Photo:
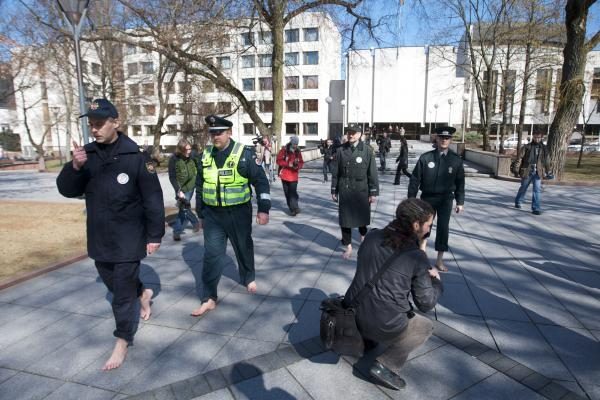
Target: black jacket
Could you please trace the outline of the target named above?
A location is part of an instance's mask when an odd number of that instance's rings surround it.
[[[358,327],[363,337],[376,341],[383,341],[392,340],[405,329],[408,323],[407,312],[411,311],[412,307],[409,301],[409,294],[412,294],[412,302],[421,312],[426,312],[432,309],[436,304],[443,291],[442,282],[430,277],[428,271],[430,265],[426,255],[415,243],[413,248],[402,253],[392,263],[375,285],[359,304],[356,310],[356,319]],[[358,251],[357,269],[353,280],[345,295],[344,302],[348,306],[367,283],[383,265],[388,258],[394,254],[395,250],[383,245],[384,230],[372,230],[366,236]]]
[[[408,166],[408,144],[405,138],[401,136],[401,143],[400,152],[396,160],[397,163],[399,163],[399,167],[402,168],[407,168]]]
[[[457,205],[463,205],[465,196],[465,180],[463,162],[461,158],[455,153],[449,150],[443,161],[440,156],[440,152],[436,149],[422,154],[413,170],[408,189],[408,198],[415,198],[420,188],[424,197],[432,196],[453,195]]]
[[[240,175],[248,179],[248,183],[253,186],[257,195],[258,211],[268,213],[271,206],[269,181],[263,168],[256,164],[256,156],[253,147],[246,146],[239,161],[237,170]],[[202,200],[203,172],[202,157],[199,157],[197,166],[198,171],[196,181],[196,210],[199,218],[203,219],[203,210],[207,207],[214,208],[216,207],[206,205]],[[229,146],[221,152],[215,147],[212,148],[212,153],[215,163],[218,168],[222,168],[227,158],[233,149],[235,143],[232,139]],[[237,207],[246,207],[245,203],[240,205],[228,206],[231,210]]]
[[[136,143],[125,135],[119,133],[119,137],[109,157],[103,159],[102,154],[96,142],[85,145],[88,160],[79,171],[74,170],[71,161],[65,165],[57,178],[57,188],[64,197],[77,197],[85,194],[87,217],[87,244],[89,257],[97,261],[108,262],[128,262],[140,260],[146,256],[146,243],[160,243],[165,231],[165,215],[162,190],[156,172],[147,154],[140,151]]]

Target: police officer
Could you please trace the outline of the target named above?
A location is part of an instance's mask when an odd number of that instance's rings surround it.
[[[65,165],[57,179],[58,190],[64,197],[77,197],[85,194],[87,215],[87,245],[89,257],[93,259],[101,279],[113,295],[112,308],[116,324],[114,334],[117,338],[113,353],[105,364],[103,370],[118,368],[123,362],[127,354],[127,347],[132,344],[135,331],[137,302],[141,303],[141,318],[147,320],[150,316],[150,301],[153,294],[152,290],[144,287],[139,278],[140,260],[158,249],[165,231],[165,217],[162,190],[153,165],[146,153],[140,151],[137,144],[119,131],[118,113],[113,104],[105,99],[95,99],[86,114],[95,141],[82,147],[74,142],[73,160]]]
[[[347,141],[337,149],[335,158],[332,164],[332,182],[331,191],[333,200],[339,202],[339,222],[342,233],[342,243],[345,248],[343,256],[347,260],[351,255],[352,250],[351,241],[351,229],[358,226],[361,239],[367,234],[367,226],[370,222],[371,205],[379,193],[379,188],[375,157],[372,148],[361,141],[362,131],[359,124],[350,124],[346,129]]]
[[[413,171],[408,188],[408,198],[415,198],[420,188],[422,193],[421,198],[432,206],[436,212],[438,218],[436,232],[435,249],[438,253],[435,267],[443,272],[447,272],[447,268],[443,262],[443,255],[448,248],[449,223],[454,201],[456,201],[455,213],[463,212],[464,206],[464,187],[465,183],[463,163],[461,158],[455,153],[449,150],[452,134],[457,130],[453,127],[443,126],[436,128],[437,140],[437,148],[421,155]]]
[[[263,168],[256,164],[253,148],[245,146],[232,140],[232,122],[214,115],[205,118],[212,141],[212,145],[206,147],[199,162],[197,180],[197,213],[200,219],[200,225],[204,230],[204,243],[205,247],[202,274],[203,293],[201,306],[191,312],[193,316],[200,316],[216,308],[218,284],[224,268],[227,241],[229,237],[236,256],[241,283],[246,286],[249,293],[256,293],[253,241],[251,236],[252,226],[252,210],[250,184],[254,186],[257,195],[258,209],[256,221],[260,226],[269,222],[270,196],[269,182]]]

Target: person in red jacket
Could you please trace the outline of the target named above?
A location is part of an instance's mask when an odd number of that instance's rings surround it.
[[[298,204],[299,197],[297,191],[299,171],[303,166],[303,161],[301,153],[297,146],[299,141],[297,136],[292,136],[289,143],[280,150],[277,156],[277,164],[281,169],[279,174],[281,179],[286,200],[292,216],[296,216],[300,211]]]

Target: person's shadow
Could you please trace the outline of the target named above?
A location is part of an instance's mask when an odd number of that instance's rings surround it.
[[[297,398],[279,387],[268,389],[265,386],[264,380],[262,375],[263,371],[251,364],[244,362],[240,362],[235,364],[233,369],[231,371],[233,381],[238,380],[240,376],[246,379],[235,384],[235,388],[244,394],[244,398],[266,400],[294,400]]]

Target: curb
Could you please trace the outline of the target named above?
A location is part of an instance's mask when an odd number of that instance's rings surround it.
[[[561,186],[588,187],[600,187],[600,182],[577,181],[567,182],[563,181],[547,180],[543,180],[543,185]],[[506,181],[516,182],[520,182],[521,180],[520,178],[509,176],[503,175],[499,175],[494,178],[496,179]]]
[[[35,270],[24,273],[17,276],[4,281],[0,281],[0,290],[2,290],[21,283],[47,273],[61,268],[72,263],[82,260],[88,257],[87,252],[61,261],[57,263],[49,265],[40,269]]]

